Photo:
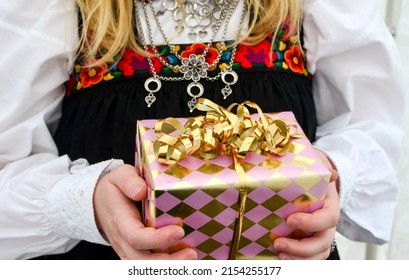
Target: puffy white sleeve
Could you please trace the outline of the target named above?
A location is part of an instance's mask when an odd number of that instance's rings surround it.
[[[396,176],[399,160],[403,135],[404,97],[405,92],[403,71],[397,47],[392,37],[384,24],[377,7],[377,2],[372,0],[305,0],[304,41],[307,52],[308,67],[313,76],[313,89],[317,112],[318,125],[316,146],[326,152],[334,162],[340,174],[341,192],[340,191],[341,217],[337,231],[352,240],[378,244],[386,243],[390,237],[398,192],[398,182]]]
[[[59,120],[61,102],[64,95],[64,83],[67,79],[72,62],[72,53],[77,41],[77,14],[73,1],[59,0],[27,1],[19,0],[0,2],[0,166],[0,259],[25,259],[47,254],[63,253],[71,249],[81,240],[107,244],[100,234],[95,224],[92,201],[94,185],[102,172],[106,172],[120,163],[113,160],[90,166],[85,160],[80,159],[73,162],[66,156],[59,156],[51,134]]]

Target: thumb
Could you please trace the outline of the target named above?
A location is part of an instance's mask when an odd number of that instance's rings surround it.
[[[145,181],[139,176],[138,172],[134,166],[126,164],[124,164],[111,171],[107,176],[110,183],[116,186],[129,198],[135,201],[141,200],[145,198],[147,193],[147,186]]]

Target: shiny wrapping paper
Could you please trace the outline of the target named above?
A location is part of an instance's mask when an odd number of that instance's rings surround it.
[[[283,112],[267,115],[274,119],[278,118],[297,131],[297,136],[290,139],[287,149],[284,154],[248,152],[240,162],[245,175],[246,198],[239,231],[237,229],[237,219],[239,208],[240,184],[233,156],[220,154],[213,158],[206,160],[196,153],[186,156],[179,161],[168,164],[159,163],[154,151],[154,142],[159,138],[154,129],[159,120],[142,120],[137,123],[137,150],[136,163],[149,187],[147,198],[143,203],[143,213],[145,225],[153,227],[160,227],[171,224],[183,225],[186,235],[181,241],[167,248],[161,248],[157,250],[171,252],[187,247],[195,248],[200,259],[274,259],[277,253],[272,246],[272,240],[280,236],[287,236],[296,238],[311,234],[297,231],[285,224],[285,218],[296,212],[311,212],[322,207],[331,174],[327,167],[323,164],[291,112]],[[239,233],[237,244],[232,245],[235,233]],[[258,119],[260,114],[252,114],[251,119]],[[179,122],[184,125],[187,120],[179,118]]]

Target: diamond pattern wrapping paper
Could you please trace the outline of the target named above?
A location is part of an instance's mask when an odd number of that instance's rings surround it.
[[[167,248],[157,249],[170,252],[187,247],[193,247],[198,253],[199,259],[228,259],[234,231],[235,221],[238,209],[239,188],[238,177],[235,171],[232,156],[220,155],[213,159],[206,161],[195,155],[190,155],[173,165],[161,164],[157,161],[152,146],[157,137],[154,130],[157,120],[140,120],[137,125],[137,163],[150,189],[143,206],[144,221],[147,226],[160,227],[171,224],[183,225],[186,235],[182,241]],[[272,246],[272,239],[281,236],[299,237],[308,233],[300,233],[286,225],[285,220],[290,214],[301,211],[311,212],[322,207],[331,173],[320,160],[318,155],[300,128],[291,112],[282,112],[268,115],[282,119],[287,124],[297,126],[297,131],[303,137],[292,139],[287,153],[281,156],[272,154],[266,156],[251,152],[245,157],[243,165],[247,178],[248,196],[246,202],[240,241],[235,259],[275,259],[277,253]],[[183,125],[187,119],[178,119]],[[257,118],[257,113],[251,117]]]

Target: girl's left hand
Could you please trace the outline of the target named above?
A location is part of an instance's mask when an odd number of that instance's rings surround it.
[[[337,189],[336,181],[332,181],[329,185],[324,204],[322,208],[312,213],[294,213],[287,218],[287,224],[292,227],[307,232],[315,232],[312,236],[300,239],[294,239],[281,237],[276,239],[273,244],[274,248],[279,252],[278,259],[325,259],[329,256],[337,225],[339,221],[340,215],[339,197]],[[332,170],[330,163],[326,157],[320,152],[319,152],[322,159],[328,166]],[[335,170],[332,179],[337,176]]]

